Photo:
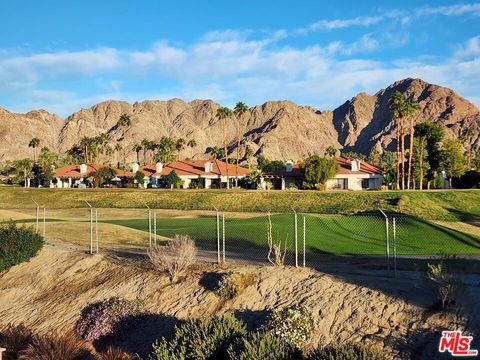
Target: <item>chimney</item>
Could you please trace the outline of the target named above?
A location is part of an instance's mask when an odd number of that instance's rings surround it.
[[[139,172],[139,164],[135,162],[131,164],[133,174],[134,172],[135,174],[138,170]]]
[[[161,173],[163,170],[163,163],[159,162],[157,163],[156,164],[156,171],[157,173]]]
[[[86,174],[87,172],[87,165],[85,164],[81,164],[80,167],[80,173],[82,174]]]
[[[360,171],[361,165],[361,160],[357,159],[353,159],[352,161],[351,159],[351,171]]]
[[[292,172],[293,166],[293,161],[291,160],[287,160],[285,166],[287,174],[288,173]]]
[[[211,162],[207,161],[204,165],[205,171],[206,172],[208,173],[212,171],[213,165]]]

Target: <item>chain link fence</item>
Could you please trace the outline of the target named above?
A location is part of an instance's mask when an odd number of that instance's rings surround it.
[[[281,263],[288,266],[309,267],[330,271],[345,271],[345,265],[361,266],[371,269],[390,269],[395,273],[404,269],[416,269],[425,268],[427,262],[433,259],[476,260],[480,259],[480,239],[478,235],[455,230],[405,214],[377,212],[345,215],[303,214],[292,211],[288,213],[232,213],[219,210],[205,211],[188,211],[145,208],[141,209],[83,208],[59,209],[46,209],[36,205],[31,209],[0,209],[1,222],[14,221],[32,226],[48,240],[60,240],[79,245],[90,253],[130,249],[134,252],[140,252],[150,247],[160,246],[176,234],[188,235],[195,240],[201,260],[212,262],[232,262],[248,264],[264,264]]]

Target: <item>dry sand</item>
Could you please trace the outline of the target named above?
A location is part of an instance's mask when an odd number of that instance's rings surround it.
[[[420,358],[432,358],[438,338],[434,332],[441,329],[474,328],[480,321],[469,312],[479,297],[480,277],[472,275],[466,279],[465,295],[454,313],[442,313],[426,310],[435,300],[432,290],[420,274],[412,272],[400,273],[397,279],[386,273],[377,270],[375,274],[346,270],[342,278],[307,269],[283,268],[229,265],[226,269],[210,264],[198,264],[186,278],[174,284],[152,270],[141,252],[109,251],[93,256],[84,252],[86,248],[56,240],[48,242],[38,256],[0,275],[0,327],[10,323],[23,323],[39,331],[72,327],[78,319],[81,309],[91,302],[115,296],[143,300],[147,309],[156,315],[149,318],[129,333],[107,341],[145,356],[155,338],[171,334],[174,325],[185,319],[216,313],[231,313],[244,320],[251,329],[264,322],[269,309],[301,303],[311,310],[318,322],[312,346],[323,345],[332,342],[357,341],[370,342],[395,358],[404,358],[413,353]],[[232,301],[222,302],[211,290],[220,273],[228,270],[256,273],[260,280]]]

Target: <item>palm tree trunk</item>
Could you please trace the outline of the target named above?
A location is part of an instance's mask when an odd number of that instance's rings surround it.
[[[401,130],[401,190],[405,189],[405,137],[404,124],[402,119]]]
[[[235,187],[238,188],[238,168],[239,164],[240,148],[240,127],[238,130],[237,137],[237,142],[236,157],[236,161],[235,178]]]
[[[410,140],[409,149],[408,166],[407,185],[407,189],[411,188],[410,187],[411,174],[412,164],[413,149],[414,129],[414,121],[412,115],[410,118]]]
[[[226,123],[225,125],[226,119],[223,119],[223,124],[224,142],[224,147],[226,164],[226,176],[227,180],[226,184],[226,188],[229,189],[229,177],[228,164],[229,166],[228,159],[227,145],[226,136]]]
[[[399,190],[400,188],[400,175],[401,177],[400,170],[400,124],[398,121],[397,126],[397,147],[396,151],[397,153],[396,176],[396,189]]]
[[[423,190],[423,149],[422,151],[419,163],[420,167],[419,172],[419,190]],[[423,143],[422,146],[423,148]]]

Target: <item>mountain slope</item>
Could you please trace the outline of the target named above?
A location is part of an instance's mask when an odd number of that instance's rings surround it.
[[[361,93],[332,111],[320,111],[308,106],[300,106],[290,101],[274,101],[250,108],[240,123],[242,138],[242,156],[245,143],[254,150],[256,155],[262,154],[271,159],[288,159],[299,160],[312,153],[322,154],[327,146],[332,145],[340,149],[368,152],[372,146],[393,149],[396,129],[387,103],[393,91],[400,91],[420,102],[422,108],[415,116],[415,122],[429,120],[439,123],[450,137],[455,137],[467,126],[473,126],[475,135],[473,145],[475,150],[480,149],[480,109],[448,88],[430,84],[418,79],[409,78],[397,82],[373,95]],[[22,115],[10,113],[0,109],[0,135],[3,147],[0,151],[3,160],[16,159],[32,155],[27,142],[34,136],[41,138],[42,144],[64,153],[84,136],[94,136],[107,132],[109,145],[113,147],[118,141],[123,145],[120,160],[135,161],[136,155],[131,148],[143,139],[158,140],[163,136],[196,140],[197,146],[193,149],[187,148],[181,156],[201,158],[210,147],[223,146],[223,126],[216,116],[216,112],[220,105],[210,100],[195,100],[187,103],[178,98],[166,101],[149,100],[132,104],[120,101],[106,101],[95,105],[88,109],[83,109],[69,116],[64,123],[57,117],[41,110]],[[230,118],[226,125],[226,136],[230,151],[235,155],[238,120]],[[133,122],[129,128],[118,128],[116,124],[121,114],[129,114]]]

